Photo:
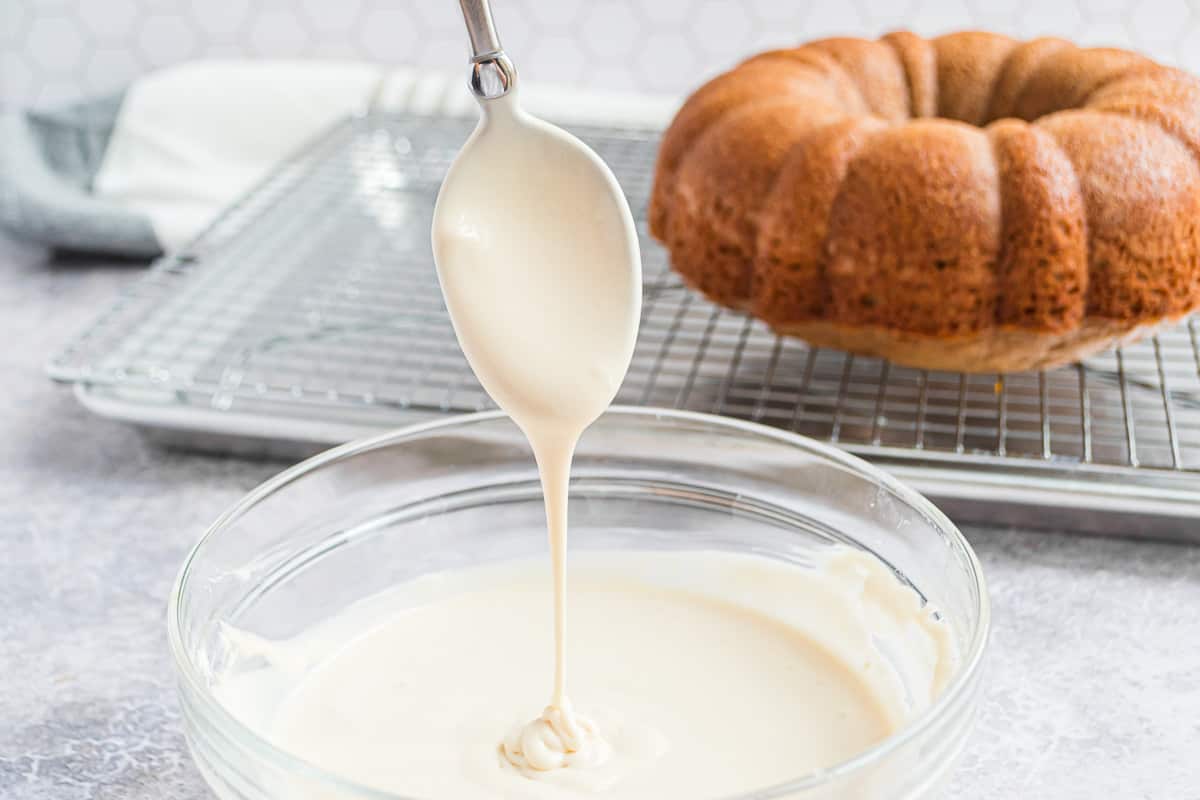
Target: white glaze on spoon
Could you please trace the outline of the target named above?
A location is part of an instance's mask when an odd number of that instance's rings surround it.
[[[572,457],[578,438],[612,401],[627,370],[633,351],[640,311],[641,267],[636,229],[628,205],[612,173],[593,151],[565,132],[520,110],[515,90],[501,98],[482,102],[482,120],[450,169],[438,197],[433,226],[433,250],[444,295],[460,345],[486,392],[523,430],[536,457],[545,498],[554,589],[555,677],[550,702],[541,716],[509,735],[499,747],[506,762],[528,777],[564,768],[603,764],[611,749],[593,721],[574,712],[566,692],[566,570],[568,481]]]

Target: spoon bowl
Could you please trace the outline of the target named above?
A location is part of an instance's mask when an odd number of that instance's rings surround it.
[[[641,303],[641,262],[636,227],[626,199],[610,169],[595,152],[571,134],[520,109],[512,86],[500,97],[480,99],[481,121],[449,170],[437,199],[432,226],[433,251],[441,285],[460,345],[488,394],[521,424],[521,416],[552,418],[568,413],[594,420],[614,398],[632,356]]]

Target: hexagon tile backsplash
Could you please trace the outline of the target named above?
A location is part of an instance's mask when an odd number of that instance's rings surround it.
[[[612,89],[683,93],[744,55],[763,49],[831,34],[875,35],[902,26],[927,35],[969,27],[992,29],[1023,37],[1054,33],[1086,44],[1108,44],[1139,49],[1165,61],[1200,71],[1200,0],[754,0],[494,0],[495,13],[506,45],[527,79]],[[457,3],[452,0],[0,0],[0,104],[47,106],[118,88],[140,73],[173,62],[197,57],[348,58],[453,69],[462,67],[466,43]]]

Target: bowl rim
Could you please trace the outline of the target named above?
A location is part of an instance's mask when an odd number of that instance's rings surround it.
[[[794,779],[715,800],[768,800],[823,786],[881,761],[942,719],[957,703],[978,676],[990,634],[991,620],[990,600],[980,560],[962,532],[931,501],[889,473],[834,446],[782,429],[724,416],[662,408],[613,405],[600,418],[619,417],[646,420],[697,423],[746,435],[766,438],[807,451],[868,477],[930,519],[962,553],[977,590],[976,625],[957,674],[933,703],[896,732],[854,756],[828,768],[811,772]],[[182,599],[193,563],[207,542],[265,498],[306,474],[342,460],[436,431],[486,423],[508,417],[502,410],[491,410],[426,421],[338,445],[291,466],[259,484],[213,521],[191,548],[176,575],[168,601],[167,616],[168,641],[178,680],[200,703],[203,715],[226,734],[227,739],[293,774],[316,779],[337,790],[372,800],[434,800],[382,791],[325,770],[285,750],[242,721],[216,699],[189,656],[183,641],[180,615]]]

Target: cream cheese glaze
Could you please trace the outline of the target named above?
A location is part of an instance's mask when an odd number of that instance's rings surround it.
[[[640,257],[634,221],[615,178],[599,158],[570,135],[521,111],[515,93],[483,103],[481,122],[448,173],[435,208],[432,241],[440,282],[461,348],[486,391],[526,433],[538,465],[545,498],[554,589],[555,671],[552,696],[542,715],[505,737],[499,752],[518,772],[532,779],[562,769],[590,769],[605,763],[612,748],[594,721],[576,712],[566,694],[566,600],[567,497],[571,459],[580,434],[610,405],[627,370],[637,335],[641,287]]]
[[[548,653],[553,639],[546,612],[553,594],[542,561],[534,559],[427,575],[359,603],[291,640],[267,643],[230,629],[226,641],[240,657],[217,688],[218,697],[244,721],[283,748],[330,772],[382,790],[421,800],[505,800],[719,798],[779,783],[848,759],[888,736],[931,704],[959,659],[947,627],[875,557],[857,551],[834,547],[811,567],[729,552],[585,552],[572,558],[572,624],[580,633],[569,640],[573,682],[610,749],[603,763],[573,764],[529,776],[497,750],[506,730],[521,729],[552,676]],[[339,796],[296,777],[283,791],[300,800]]]

